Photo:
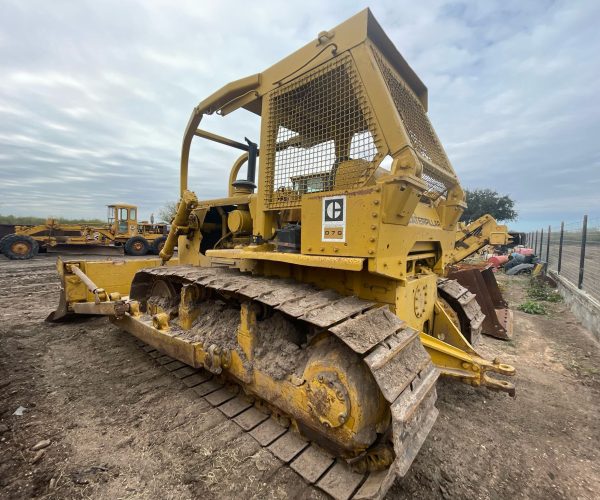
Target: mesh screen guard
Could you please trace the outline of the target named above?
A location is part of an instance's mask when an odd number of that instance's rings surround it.
[[[417,97],[375,47],[370,46],[381,73],[385,81],[396,108],[403,122],[413,147],[423,164],[423,179],[428,185],[427,195],[434,199],[446,193],[449,188],[456,183],[453,170],[441,144],[437,137],[421,103]]]
[[[360,80],[350,55],[343,55],[272,92],[269,98],[268,127],[265,161],[266,167],[265,190],[267,209],[298,207],[304,193],[354,188],[363,185],[373,173],[383,157],[376,133],[375,120]]]

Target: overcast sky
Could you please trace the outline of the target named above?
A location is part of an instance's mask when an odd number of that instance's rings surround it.
[[[105,217],[105,204],[122,200],[139,205],[143,218],[178,197],[178,169],[181,138],[193,106],[229,81],[260,71],[368,5],[384,29],[429,89],[429,115],[465,188],[488,187],[515,198],[520,217],[511,227],[524,230],[562,220],[578,220],[583,213],[600,217],[600,1],[413,1],[385,0],[366,3],[337,0],[267,1],[23,1],[0,0],[0,214],[78,217]],[[201,198],[225,196],[228,171],[235,155],[198,139],[192,150],[191,186]],[[243,140],[244,134],[258,140],[258,120],[243,110],[235,127],[225,123],[237,117],[212,117],[202,126]]]

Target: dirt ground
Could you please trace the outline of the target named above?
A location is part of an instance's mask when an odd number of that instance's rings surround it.
[[[191,391],[137,347],[130,336],[100,317],[59,324],[43,322],[58,300],[58,287],[53,258],[41,256],[33,260],[19,263],[0,258],[0,498],[84,498],[105,499],[128,498],[324,498],[324,494],[312,488],[216,410],[192,395]],[[515,311],[515,340],[505,342],[485,337],[480,350],[490,358],[497,356],[516,367],[517,398],[443,380],[438,386],[439,418],[407,476],[397,481],[387,496],[391,498],[599,498],[600,490],[600,347],[561,303],[552,304],[549,316],[532,316]],[[523,302],[527,277],[504,278],[505,293],[513,306]],[[51,443],[39,453],[30,449],[43,439]],[[12,415],[21,406],[25,408],[22,416]]]

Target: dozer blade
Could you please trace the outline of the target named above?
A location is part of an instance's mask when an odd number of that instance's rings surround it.
[[[82,314],[94,314],[106,315],[106,305],[114,303],[129,295],[134,275],[141,269],[160,266],[161,262],[160,258],[153,258],[129,260],[110,260],[100,261],[70,260],[64,261],[59,257],[56,264],[61,283],[59,302],[56,310],[49,314],[46,320],[50,322],[57,321],[69,316],[81,313],[87,303],[89,311]],[[85,274],[86,282],[82,281],[80,277],[75,274],[76,271]],[[177,265],[178,259],[172,259],[167,265]],[[97,306],[95,312],[88,312],[93,310],[93,306]],[[74,267],[78,269],[74,271]]]
[[[55,322],[60,320],[66,317],[69,313],[67,306],[66,296],[64,287],[64,283],[60,290],[59,303],[55,311],[53,311],[46,317],[45,321],[50,322]]]
[[[95,255],[118,256],[124,256],[124,246],[104,245],[74,244],[65,244],[59,244],[52,246],[47,246],[47,253],[57,253],[69,255]]]
[[[506,340],[511,339],[513,334],[512,323],[512,314],[499,289],[491,267],[481,268],[470,268],[454,270],[448,274],[448,278],[456,280],[463,286],[476,295],[476,299],[485,316],[482,327],[482,333],[487,335]]]

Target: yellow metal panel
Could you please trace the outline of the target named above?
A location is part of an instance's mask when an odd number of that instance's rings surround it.
[[[377,187],[367,187],[358,189],[309,194],[304,196],[302,202],[302,253],[317,255],[331,255],[368,257],[374,256],[377,238],[377,231],[379,227],[380,195]],[[329,202],[339,198],[345,212],[343,222],[338,225],[334,224],[328,227],[325,218]],[[340,234],[328,235],[327,231]],[[335,242],[336,236],[340,240]]]
[[[244,249],[216,249],[207,251],[206,256],[211,257],[222,258],[234,260],[265,260],[292,264],[302,266],[337,269],[351,271],[359,271],[363,269],[364,259],[360,258],[316,256],[289,253],[257,251],[259,252],[248,251]]]
[[[397,287],[396,292],[395,314],[406,322],[410,326],[420,331],[430,331],[433,327],[433,314],[435,302],[437,295],[437,275],[433,274],[426,274],[417,276],[402,283]]]
[[[151,259],[119,260],[91,261],[83,261],[71,260],[62,262],[58,261],[57,265],[65,266],[75,264],[99,287],[110,293],[117,292],[124,296],[129,296],[131,283],[136,272],[141,269],[160,266],[161,262],[160,258],[149,258]],[[94,301],[94,296],[76,276],[65,273],[65,291],[68,302],[85,301]],[[167,265],[178,265],[178,259],[172,259]]]

